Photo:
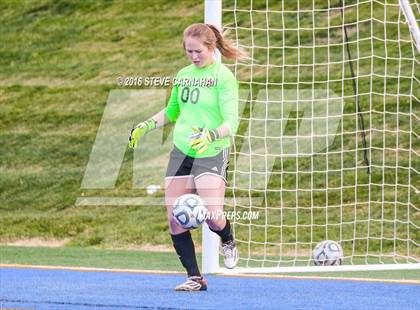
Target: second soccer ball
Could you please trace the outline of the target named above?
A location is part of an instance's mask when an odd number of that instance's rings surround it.
[[[342,248],[340,244],[334,241],[330,240],[326,240],[317,244],[317,245],[313,251],[313,258],[314,264],[318,266],[322,265],[326,266],[337,265],[341,265],[344,254]]]

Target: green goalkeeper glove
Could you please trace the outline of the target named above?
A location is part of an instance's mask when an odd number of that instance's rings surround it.
[[[156,124],[155,120],[151,119],[150,119],[146,121],[138,124],[135,128],[132,129],[129,137],[129,141],[128,146],[131,148],[136,148],[138,145],[141,138],[148,132],[156,128]]]
[[[217,130],[209,130],[205,128],[203,128],[193,127],[193,133],[190,137],[190,147],[198,152],[196,154],[200,154],[204,152],[212,142],[216,140],[219,136]]]

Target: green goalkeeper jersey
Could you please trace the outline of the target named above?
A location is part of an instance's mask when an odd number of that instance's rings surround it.
[[[171,122],[175,122],[174,136],[173,140],[175,146],[187,155],[197,158],[216,156],[222,149],[230,146],[230,137],[225,137],[214,141],[209,146],[202,154],[197,154],[196,151],[189,146],[193,126],[210,129],[215,129],[225,124],[229,129],[230,136],[236,132],[238,125],[238,84],[232,72],[224,65],[220,61],[216,61],[212,64],[203,68],[198,68],[192,64],[180,70],[175,79],[169,102],[166,108],[166,115]]]

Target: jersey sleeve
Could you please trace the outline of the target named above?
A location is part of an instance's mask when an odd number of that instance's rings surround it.
[[[229,133],[231,136],[235,134],[237,130],[239,122],[238,119],[238,84],[233,74],[226,67],[226,71],[222,73],[220,80],[219,78],[220,85],[218,85],[219,89],[219,107],[223,120],[222,126],[227,126],[229,129]]]
[[[178,102],[178,85],[174,85],[171,91],[171,95],[167,106],[165,112],[167,117],[171,122],[175,122],[179,116],[180,114],[180,108]]]

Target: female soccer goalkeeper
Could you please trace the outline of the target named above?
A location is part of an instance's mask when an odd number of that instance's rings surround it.
[[[238,125],[238,83],[228,68],[214,58],[216,47],[224,57],[231,59],[243,59],[246,55],[226,40],[215,26],[207,24],[192,24],[184,30],[183,43],[186,54],[192,64],[180,70],[177,75],[167,107],[149,119],[139,124],[132,130],[129,140],[129,147],[134,148],[139,144],[146,133],[169,122],[175,122],[174,137],[174,148],[171,153],[165,180],[165,201],[171,236],[175,250],[188,274],[187,281],[174,288],[181,291],[198,291],[207,289],[207,281],[201,276],[197,263],[193,241],[190,232],[177,224],[172,214],[173,204],[177,197],[187,193],[198,193],[206,202],[211,215],[207,221],[209,228],[221,238],[226,268],[234,268],[239,259],[229,220],[220,215],[223,209],[230,137],[236,132]]]

